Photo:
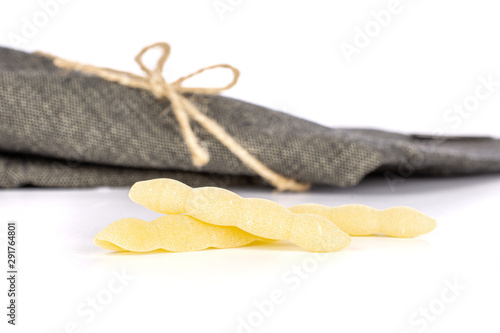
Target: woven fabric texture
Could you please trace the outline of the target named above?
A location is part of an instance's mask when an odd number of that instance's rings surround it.
[[[195,132],[210,154],[210,162],[200,169],[192,165],[190,153],[184,142],[168,101],[158,101],[149,92],[127,87],[92,76],[56,68],[50,60],[43,57],[6,48],[0,48],[0,187],[17,187],[25,185],[56,187],[125,186],[140,180],[163,177],[175,178],[194,186],[262,185],[263,181],[220,143],[196,123],[191,122]],[[363,129],[335,129],[326,127],[266,108],[226,97],[211,95],[189,95],[190,100],[227,130],[240,144],[272,170],[300,181],[344,187],[357,185],[367,174],[375,172],[395,177],[407,177],[413,175],[446,176],[500,172],[500,140],[488,138],[447,138],[446,140]]]

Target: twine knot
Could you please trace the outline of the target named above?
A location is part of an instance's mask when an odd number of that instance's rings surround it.
[[[183,94],[187,93],[200,94],[217,94],[232,87],[237,83],[240,73],[235,67],[227,64],[220,64],[206,67],[181,78],[172,83],[168,83],[163,76],[163,69],[170,52],[170,44],[159,42],[143,48],[135,58],[135,60],[146,75],[142,76],[131,73],[93,66],[70,61],[41,52],[36,52],[43,56],[51,58],[56,66],[70,70],[74,70],[98,76],[109,81],[116,82],[126,86],[147,90],[158,99],[170,101],[173,112],[179,124],[183,138],[191,154],[193,165],[200,167],[208,163],[211,158],[208,153],[200,144],[190,125],[190,119],[195,120],[226,147],[246,165],[280,191],[306,191],[311,184],[297,182],[292,179],[281,175],[271,170],[246,150],[214,120],[198,110]],[[231,70],[233,75],[232,81],[225,86],[212,88],[192,87],[184,87],[183,82],[203,72],[217,68],[225,68]],[[162,52],[154,68],[150,69],[144,64],[143,59],[144,54],[154,48],[161,48]]]

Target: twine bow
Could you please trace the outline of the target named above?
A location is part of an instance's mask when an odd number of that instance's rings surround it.
[[[165,63],[170,53],[170,44],[159,42],[143,48],[135,58],[135,60],[146,75],[142,76],[131,73],[74,62],[44,53],[36,52],[40,55],[51,58],[56,66],[66,69],[73,70],[95,75],[112,82],[116,82],[129,87],[138,88],[150,91],[158,99],[170,101],[173,112],[179,124],[184,140],[192,155],[192,163],[199,168],[209,162],[210,158],[208,153],[200,144],[190,125],[190,119],[195,120],[225,146],[246,165],[280,191],[306,191],[311,184],[297,182],[273,171],[252,155],[244,148],[215,121],[201,112],[185,97],[183,93],[208,94],[217,94],[232,87],[237,83],[240,73],[236,68],[227,64],[220,64],[206,67],[181,78],[172,83],[167,83],[162,74]],[[213,68],[226,68],[232,70],[233,78],[231,82],[225,86],[213,88],[187,87],[182,86],[184,81]],[[157,47],[162,49],[162,53],[156,64],[155,68],[151,69],[144,65],[143,57],[146,52]]]

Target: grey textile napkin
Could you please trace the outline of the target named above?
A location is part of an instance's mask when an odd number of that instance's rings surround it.
[[[0,187],[16,187],[27,185],[54,187],[126,186],[140,180],[163,177],[174,178],[193,186],[262,185],[263,181],[224,146],[193,121],[193,129],[210,154],[210,162],[200,169],[192,165],[190,153],[184,142],[177,122],[169,108],[170,102],[156,100],[149,92],[124,86],[96,77],[55,67],[50,60],[41,56],[0,47]],[[437,138],[415,135],[407,135],[367,129],[338,129],[326,127],[257,105],[217,95],[189,95],[190,100],[223,127],[246,149],[272,170],[300,181],[344,187],[357,185],[369,173],[380,173],[391,179],[416,175],[447,176],[500,172],[500,140],[489,138]]]

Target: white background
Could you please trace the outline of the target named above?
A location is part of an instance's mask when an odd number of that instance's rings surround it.
[[[0,190],[0,230],[5,233],[7,220],[16,220],[19,226],[20,279],[19,284],[19,326],[11,331],[63,332],[67,324],[75,320],[83,332],[135,331],[166,332],[236,332],[241,318],[246,321],[258,311],[254,303],[268,300],[273,289],[283,292],[284,303],[275,306],[273,313],[246,331],[263,332],[389,332],[498,331],[500,280],[498,252],[500,181],[499,176],[481,176],[447,179],[408,179],[391,190],[384,179],[371,179],[352,189],[321,188],[306,194],[272,194],[262,190],[234,190],[245,196],[271,198],[285,205],[308,202],[336,205],[358,202],[380,208],[407,204],[438,219],[438,228],[431,234],[408,240],[369,237],[353,239],[351,247],[318,262],[313,255],[287,244],[257,244],[246,248],[175,254],[122,255],[109,253],[92,245],[92,236],[114,220],[124,217],[151,219],[158,216],[128,201],[126,189],[52,190]],[[233,7],[221,15],[214,7],[214,1],[73,1],[51,8],[53,16],[43,23],[42,4],[29,0],[0,4],[0,44],[29,51],[42,50],[74,60],[140,73],[132,59],[142,47],[157,41],[168,41],[173,48],[165,73],[169,81],[211,64],[230,63],[242,71],[240,83],[224,95],[281,110],[332,127],[370,127],[403,132],[442,132],[461,135],[480,134],[500,137],[500,86],[496,88],[471,111],[457,113],[452,107],[474,99],[482,77],[500,81],[499,5],[492,0],[458,1],[400,0],[399,12],[348,61],[341,49],[342,42],[354,45],[358,30],[374,24],[372,13],[390,8],[390,1],[220,1]],[[76,311],[88,298],[104,293],[116,270],[136,277],[87,323]],[[443,294],[450,296],[446,281],[457,282],[467,288],[447,304],[439,300]],[[228,75],[220,71],[192,81],[193,85],[227,81]],[[311,271],[296,290],[289,277],[298,278],[291,269],[305,265]],[[432,306],[436,314],[424,324],[418,310]],[[27,35],[25,25],[38,22],[41,27]],[[7,287],[3,278],[1,296],[5,305]],[[13,43],[13,38],[24,38],[22,43]]]

